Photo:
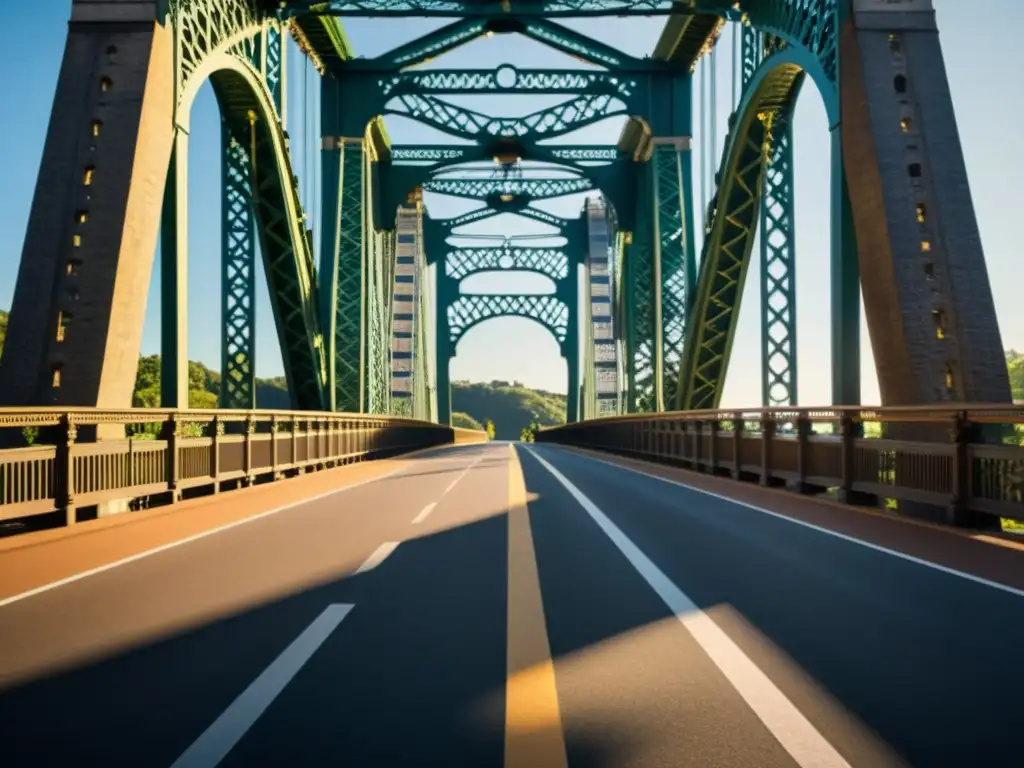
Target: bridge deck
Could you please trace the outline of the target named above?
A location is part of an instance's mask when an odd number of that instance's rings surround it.
[[[274,765],[461,766],[752,766],[1017,765],[1017,717],[1024,667],[1014,661],[1024,643],[1024,554],[1020,547],[650,465],[556,448],[493,443],[431,450],[155,511],[0,541],[0,719],[5,765],[210,766]],[[168,544],[160,551],[46,590],[46,584]],[[199,534],[252,517],[257,518],[205,537]],[[754,508],[700,490],[728,493]],[[654,481],[652,474],[691,485]]]

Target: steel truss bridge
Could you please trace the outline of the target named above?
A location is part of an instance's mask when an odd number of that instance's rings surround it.
[[[1024,632],[1024,544],[1001,521],[1024,525],[1024,410],[1014,404],[930,0],[75,0],[0,366],[0,744],[5,768],[69,765],[193,768],[263,765],[736,767],[1019,766]],[[568,422],[511,445],[451,424],[449,364],[466,333],[494,317],[530,318],[552,334],[567,364]],[[822,94],[830,132],[832,404],[804,407],[797,391],[793,108],[804,86]],[[221,386],[218,408],[188,408],[187,295],[190,116],[200,88],[209,81],[221,115]],[[720,409],[750,259],[760,260],[763,407]],[[481,36],[518,34],[585,62],[579,69],[438,69],[419,66]],[[256,278],[265,275],[292,408],[271,410],[256,397]],[[161,252],[161,407],[131,408],[156,246]],[[346,17],[445,17],[444,26],[371,58],[356,57],[343,29]],[[656,48],[640,59],[571,29],[563,18],[664,16]],[[861,292],[884,403],[859,403]],[[472,95],[532,96],[554,105],[517,117],[462,107]],[[395,114],[450,136],[450,143],[392,143],[384,119]],[[317,72],[318,108],[288,97],[296,60]],[[614,145],[583,144],[576,131],[614,117],[625,124]],[[547,293],[472,291],[518,273],[537,276]],[[510,213],[526,224],[492,238],[473,235],[473,225]],[[716,82],[724,35],[732,36],[733,82]],[[729,100],[720,158],[715,107]],[[442,217],[444,198],[463,200],[463,212]]]
[[[155,247],[161,244],[161,408],[187,408],[187,190],[191,108],[202,84],[211,82],[222,118],[221,344],[223,409],[258,409],[255,391],[255,261],[261,257],[292,405],[301,412],[341,412],[451,423],[449,363],[461,338],[476,325],[497,317],[529,317],[553,334],[567,364],[568,420],[719,407],[751,258],[760,259],[763,406],[798,405],[793,108],[806,83],[821,93],[831,133],[831,316],[833,405],[860,404],[859,317],[862,290],[884,405],[1009,402],[1008,376],[930,1],[878,2],[874,0],[507,0],[497,3],[448,0],[166,0],[147,2],[75,0],[0,370],[0,402],[10,406],[121,409],[130,405]],[[297,46],[319,75],[319,209],[307,211],[287,126],[312,119],[287,112],[287,46]],[[483,36],[516,34],[585,62],[585,69],[423,69],[418,66]],[[638,58],[569,28],[563,17],[664,15],[664,29],[651,55]],[[349,16],[450,18],[442,27],[371,58],[356,56],[342,25]],[[734,37],[732,98],[722,155],[712,159],[716,126],[703,147],[693,145],[695,121],[711,121],[718,102],[716,44],[727,33]],[[555,286],[548,295],[472,294],[461,290],[466,278],[493,271],[542,274]],[[451,100],[464,95],[559,95],[561,103],[518,117],[483,114]],[[463,227],[509,212],[542,228],[543,246],[522,235],[466,245]],[[383,118],[397,114],[453,137],[458,144],[392,144]],[[614,116],[625,122],[615,145],[571,144],[573,132]],[[473,200],[478,207],[445,220],[430,215],[423,193]],[[587,193],[576,218],[554,216],[537,203]],[[705,152],[715,173],[696,179],[694,152]]]

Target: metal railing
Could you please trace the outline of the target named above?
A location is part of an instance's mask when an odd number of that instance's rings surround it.
[[[400,418],[330,413],[280,411],[37,409],[0,408],[0,437],[8,448],[0,449],[0,521],[63,511],[65,524],[75,523],[81,509],[111,502],[148,503],[150,497],[175,502],[185,493],[203,489],[213,492],[363,460],[384,457],[439,445],[487,441],[486,433]]]
[[[569,445],[676,464],[701,471],[809,493],[835,489],[840,501],[863,501],[867,497],[944,507],[946,521],[956,523],[975,512],[1024,522],[1024,448],[1019,446],[1024,428],[1024,408],[1008,405],[956,405],[924,407],[842,407],[699,411],[625,415],[539,430],[535,441]]]

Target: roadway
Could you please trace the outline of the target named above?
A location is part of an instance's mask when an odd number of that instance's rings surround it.
[[[1020,766],[1018,726],[1024,708],[1024,593],[879,546],[869,546],[689,487],[648,477],[617,463],[556,447],[492,443],[420,452],[357,484],[337,469],[334,492],[79,578],[21,596],[0,590],[0,761],[6,767],[84,765],[191,768],[279,765],[584,767],[779,766]],[[975,558],[987,545],[933,531],[942,541],[935,562],[961,548]],[[984,560],[1010,562],[1024,580],[1024,552],[994,547]],[[215,503],[234,509],[257,497],[227,494]],[[841,510],[875,527],[907,525]],[[46,542],[24,550],[46,561]]]

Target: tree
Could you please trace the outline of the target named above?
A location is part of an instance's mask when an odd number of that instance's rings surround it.
[[[532,420],[530,424],[521,431],[520,440],[522,442],[528,442],[530,443],[535,442],[535,436],[540,427],[536,420]]]
[[[452,427],[471,430],[482,431],[484,428],[482,424],[474,418],[463,412],[453,412],[451,418]]]

